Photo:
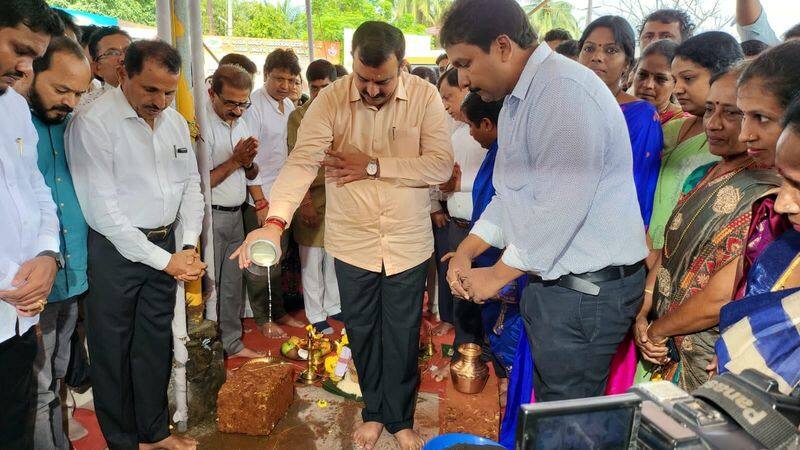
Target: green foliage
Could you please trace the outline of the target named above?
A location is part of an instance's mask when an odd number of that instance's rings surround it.
[[[536,12],[529,16],[531,23],[539,36],[541,37],[548,31],[555,28],[561,28],[566,30],[576,39],[580,36],[581,30],[572,12],[573,8],[572,4],[565,1],[555,1],[543,0],[523,7],[527,13],[537,8]]]
[[[435,24],[444,8],[451,0],[312,0],[312,20],[315,39],[325,41],[342,41],[344,28],[356,28],[362,23],[369,20],[377,20],[391,23],[407,33],[422,34],[426,28]],[[307,39],[304,7],[293,6],[292,0],[233,0],[234,25],[233,32],[235,36],[286,39]],[[155,0],[49,0],[50,5],[74,9],[116,17],[121,20],[150,25],[156,25]],[[209,24],[209,0],[189,0],[200,2],[202,11],[204,34],[225,35],[227,22],[227,0],[210,0],[213,28]],[[417,4],[416,9],[408,9],[410,2]]]
[[[74,9],[118,18],[120,20],[149,25],[153,26],[156,24],[155,7],[155,0],[49,0],[48,3],[52,6]]]

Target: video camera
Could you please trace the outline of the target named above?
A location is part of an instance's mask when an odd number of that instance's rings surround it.
[[[726,373],[715,377],[690,394],[667,381],[645,383],[634,386],[626,394],[611,396],[527,404],[521,407],[516,438],[516,450],[565,449],[680,449],[701,450],[800,449],[800,387],[789,396],[781,394],[776,381],[750,368],[740,375]]]

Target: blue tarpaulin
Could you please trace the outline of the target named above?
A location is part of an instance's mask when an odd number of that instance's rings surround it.
[[[81,26],[89,25],[106,26],[118,26],[119,22],[117,18],[113,17],[65,8],[58,8],[68,13],[74,17],[76,23]]]

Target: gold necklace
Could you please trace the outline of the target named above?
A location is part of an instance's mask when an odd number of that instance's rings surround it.
[[[712,198],[716,198],[717,193],[730,182],[733,177],[742,171],[754,164],[754,161],[750,161],[746,165],[732,171],[727,174],[721,175],[727,177],[724,182],[720,182],[719,186],[709,195],[705,199],[703,203],[697,210],[691,219],[682,230],[677,243],[670,252],[668,243],[670,234],[670,229],[668,226],[665,232],[663,254],[666,259],[669,259],[681,245],[685,237],[687,232],[699,215],[705,208]],[[681,201],[680,201],[676,210],[670,217],[667,223],[671,223],[678,215],[682,215],[683,209],[690,199],[705,186],[713,180],[709,177],[707,177],[697,186]]]

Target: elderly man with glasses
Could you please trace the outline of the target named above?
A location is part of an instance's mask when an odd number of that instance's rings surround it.
[[[212,170],[210,174],[214,241],[215,278],[219,301],[219,321],[224,351],[230,357],[254,358],[263,355],[244,346],[241,339],[242,335],[241,312],[244,306],[244,279],[236,261],[229,260],[229,256],[240,246],[244,239],[244,227],[241,206],[245,203],[248,183],[259,183],[259,168],[253,161],[257,154],[258,142],[250,133],[249,128],[241,117],[251,105],[250,96],[253,80],[249,73],[237,65],[226,64],[220,66],[211,78],[210,98],[206,105],[208,129],[203,133],[210,152]]]
[[[92,90],[83,95],[80,102],[75,108],[76,113],[84,110],[103,94],[109,90],[118,87],[120,83],[119,70],[124,60],[125,52],[132,41],[128,33],[120,28],[112,26],[100,28],[93,32],[88,41],[88,46],[92,71],[94,77],[100,80],[102,84],[101,88]]]

